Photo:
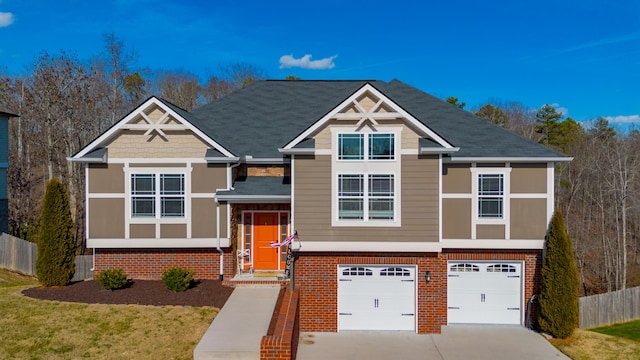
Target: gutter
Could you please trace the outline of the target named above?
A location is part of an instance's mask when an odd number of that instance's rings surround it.
[[[420,155],[429,154],[448,154],[457,152],[461,149],[458,147],[449,148],[433,147],[420,147],[419,152]]]

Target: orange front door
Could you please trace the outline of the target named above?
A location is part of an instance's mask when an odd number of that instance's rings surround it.
[[[254,213],[254,245],[254,270],[278,270],[279,248],[272,248],[269,243],[278,242],[279,238],[278,217],[278,213]]]

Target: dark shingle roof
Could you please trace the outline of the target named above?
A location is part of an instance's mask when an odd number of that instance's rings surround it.
[[[288,143],[368,82],[373,86],[452,145],[461,149],[451,157],[564,157],[565,155],[524,138],[399,81],[394,80],[388,83],[379,81],[259,81],[207,105],[185,114],[186,118],[221,145],[238,156],[251,155],[255,158],[278,158],[282,156],[277,149]]]
[[[290,198],[291,192],[290,181],[290,177],[270,176],[250,176],[236,179],[233,185],[234,189],[227,191],[218,191],[216,195],[219,199],[236,201],[246,199],[259,199],[264,197],[286,199]]]

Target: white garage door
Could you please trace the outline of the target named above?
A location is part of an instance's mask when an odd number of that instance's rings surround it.
[[[396,266],[340,265],[338,269],[338,330],[415,330],[416,313],[415,276],[415,266]]]
[[[522,314],[522,263],[504,263],[448,262],[448,323],[497,324],[521,324]]]

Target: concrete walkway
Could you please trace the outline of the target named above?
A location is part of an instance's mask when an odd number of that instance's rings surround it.
[[[433,359],[438,360],[498,360],[503,359],[534,360],[549,359],[570,360],[539,334],[519,326],[449,326],[443,328],[442,334],[424,335],[406,332],[374,332],[354,331],[335,333],[301,333],[297,356],[297,360],[345,359],[380,360],[392,359],[415,360]]]
[[[280,289],[280,287],[262,287],[256,288],[240,287],[235,289],[194,350],[194,360],[217,359],[260,359],[260,343],[262,338],[267,332]]]

